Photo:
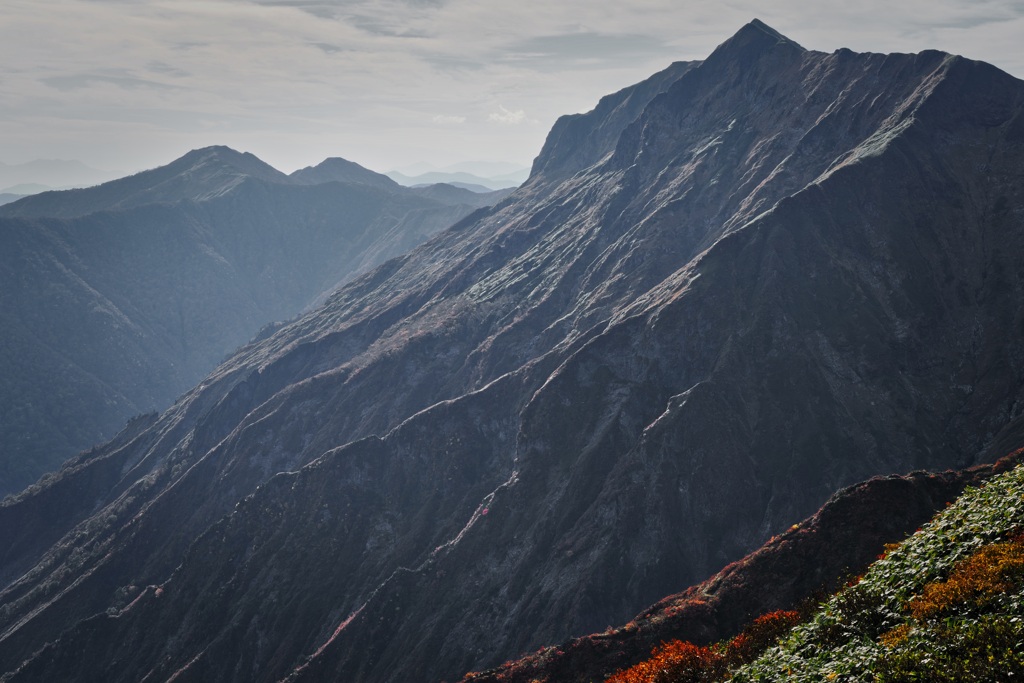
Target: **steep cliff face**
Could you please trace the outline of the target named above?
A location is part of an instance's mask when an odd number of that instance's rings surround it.
[[[707,577],[819,508],[836,489],[878,474],[966,464],[995,444],[1019,415],[1024,367],[1024,284],[1016,264],[1024,250],[1024,195],[1018,183],[1024,151],[1024,84],[991,67],[940,53],[885,55],[810,52],[754,21],[699,64],[674,67],[673,80],[630,90],[629,108],[585,119],[588,130],[617,131],[615,141],[574,156],[575,145],[549,140],[529,182],[495,207],[472,214],[419,248],[346,285],[317,310],[240,351],[162,416],[71,464],[49,484],[0,508],[2,571],[0,654],[14,680],[75,674],[107,679],[424,681],[458,677],[532,648],[625,621],[645,605]],[[82,493],[44,529],[37,522],[62,486]]]
[[[410,248],[469,213],[489,198],[422,195],[400,187],[381,174],[345,167],[356,180],[342,182],[329,176],[343,160],[337,160],[299,183],[252,157],[226,148],[197,149],[167,166],[92,188],[43,194],[3,207],[8,217],[0,217],[0,430],[0,495],[17,492],[74,454],[115,434],[130,416],[166,407],[269,322],[292,318],[343,281]]]

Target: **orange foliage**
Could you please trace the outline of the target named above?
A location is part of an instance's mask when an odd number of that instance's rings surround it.
[[[665,643],[654,649],[650,658],[627,669],[618,672],[606,680],[606,683],[709,683],[726,679],[728,669],[752,661],[800,621],[800,612],[779,610],[760,616],[728,643],[710,647],[699,646],[677,640]]]
[[[903,624],[898,625],[880,636],[879,641],[884,647],[891,649],[900,645],[905,642],[911,630],[910,624]]]
[[[994,596],[1005,592],[1024,579],[1024,542],[1016,540],[1006,543],[997,543],[986,546],[956,565],[946,581],[938,581],[926,585],[921,595],[908,602],[908,608],[915,619],[922,620],[938,615],[952,607],[969,603],[981,606]]]
[[[759,617],[731,641],[726,648],[726,656],[730,666],[734,666],[747,663],[752,661],[800,621],[800,614],[796,611],[777,610]]]
[[[724,656],[712,648],[693,645],[692,643],[675,640],[661,645],[653,650],[651,658],[625,670],[618,672],[609,678],[605,683],[709,683],[720,679],[725,674],[726,664]]]

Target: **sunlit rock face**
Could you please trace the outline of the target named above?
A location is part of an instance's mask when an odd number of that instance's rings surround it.
[[[876,475],[993,459],[1019,427],[1024,349],[1021,269],[1024,198],[1019,181],[1024,155],[1024,85],[992,67],[937,52],[897,55],[809,52],[755,20],[700,63],[679,64],[556,124],[526,184],[495,207],[474,213],[417,249],[348,284],[312,312],[237,352],[163,415],[135,423],[113,442],[69,465],[61,476],[0,510],[3,580],[0,657],[16,679],[416,681],[451,680],[549,643],[623,623],[656,599],[702,580],[819,508],[837,488]]]

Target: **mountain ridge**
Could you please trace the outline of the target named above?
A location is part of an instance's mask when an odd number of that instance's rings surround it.
[[[76,217],[103,210],[125,209],[152,203],[174,202],[182,200],[201,201],[225,193],[248,177],[273,182],[288,182],[286,175],[266,164],[250,153],[240,153],[224,146],[212,146],[191,151],[167,165],[88,188],[40,193],[0,208],[0,216],[31,218],[36,217]]]
[[[945,112],[951,61],[942,55],[865,55],[800,51],[753,25],[709,59],[608,101],[608,120],[572,118],[554,129],[528,183],[494,207],[478,210],[422,246],[356,279],[326,299],[324,306],[245,348],[123,447],[100,449],[69,474],[0,508],[0,533],[29,533],[32,503],[58,485],[83,485],[89,504],[65,512],[61,541],[11,550],[4,564],[13,580],[1,592],[0,662],[30,660],[44,643],[64,638],[33,663],[59,676],[72,652],[104,652],[120,661],[114,672],[100,656],[75,665],[129,681],[145,675],[246,680],[349,678],[370,681],[442,679],[498,663],[510,655],[627,619],[648,603],[700,580],[817,509],[839,487],[877,474],[990,460],[997,435],[1019,419],[1022,359],[1018,330],[1024,289],[1013,263],[1024,246],[1015,214],[1024,204],[1019,188],[1021,82],[985,70],[987,101],[967,97]],[[603,143],[578,155],[564,134],[573,121],[619,133],[614,146]],[[620,106],[642,90],[651,99]]]

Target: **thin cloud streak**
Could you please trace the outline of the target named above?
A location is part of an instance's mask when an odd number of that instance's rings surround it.
[[[637,81],[675,60],[701,59],[755,15],[809,49],[913,52],[932,47],[991,62],[1017,76],[1024,75],[1024,2],[1004,0],[908,0],[902,3],[777,0],[769,9],[751,0],[681,3],[665,0],[540,2],[531,0],[499,4],[454,0],[7,0],[0,8],[0,57],[5,65],[0,92],[0,161],[12,164],[46,157],[76,157],[94,166],[133,169],[157,165],[200,145],[227,144],[252,152],[286,171],[315,163],[327,156],[342,156],[382,170],[426,160],[441,165],[476,158],[504,159],[527,165],[558,115],[589,110],[601,96]]]
[[[526,119],[525,111],[521,109],[512,111],[499,104],[499,111],[488,114],[488,120],[492,122],[507,125],[517,125],[524,122]]]

